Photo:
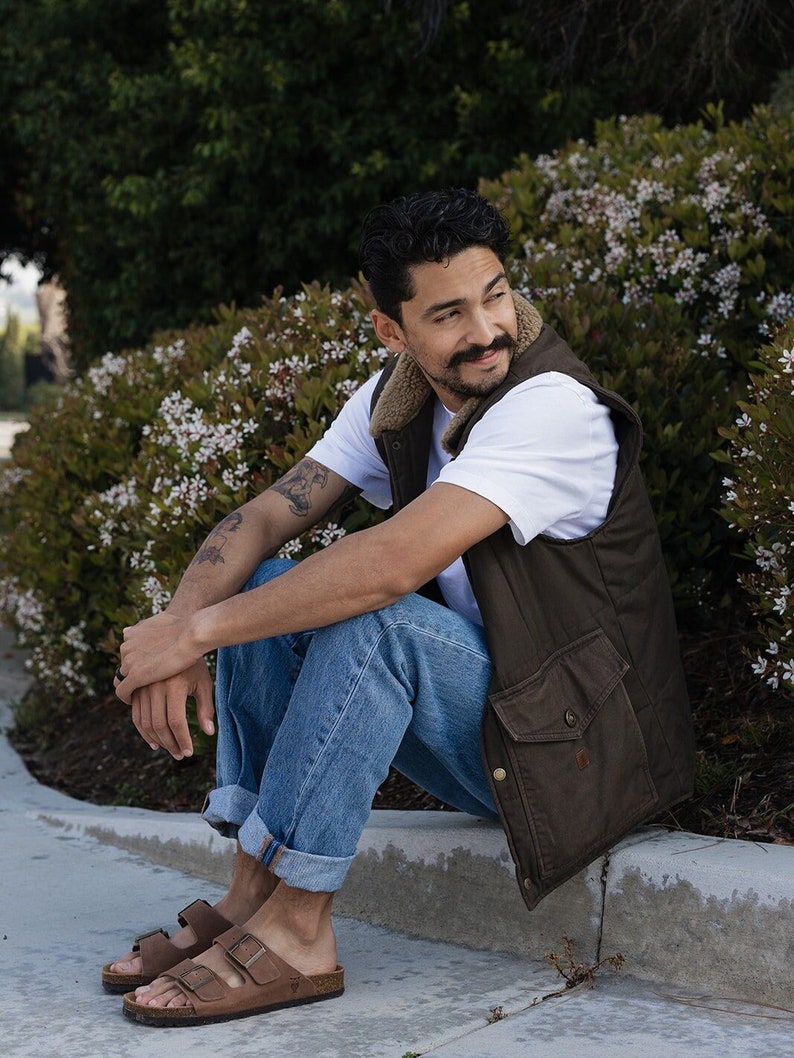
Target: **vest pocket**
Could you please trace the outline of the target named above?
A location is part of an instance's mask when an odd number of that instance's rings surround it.
[[[506,734],[502,747],[508,754],[510,768],[502,782],[513,787],[509,799],[519,798],[531,837],[531,847],[513,830],[513,846],[520,851],[518,868],[525,874],[525,888],[536,887],[546,891],[589,863],[652,813],[659,799],[650,774],[644,740],[622,680],[629,667],[601,629],[580,638],[552,655],[531,677],[488,698]],[[501,782],[493,784],[498,799]],[[510,812],[511,827],[516,816]]]

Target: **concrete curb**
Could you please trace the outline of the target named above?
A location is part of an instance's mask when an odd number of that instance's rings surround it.
[[[619,952],[625,957],[624,972],[640,979],[773,1003],[790,1004],[794,987],[794,849],[643,828],[630,836],[608,854],[549,896],[531,914],[524,908],[501,830],[497,825],[444,812],[373,811],[347,880],[334,905],[340,914],[421,937],[539,959],[548,950],[560,951],[563,935],[574,939],[577,960],[593,962]],[[137,810],[80,807],[30,813],[52,826],[85,834],[99,841],[137,854],[147,860],[222,884],[228,877],[232,859],[231,847],[195,815],[178,816]]]
[[[560,951],[563,935],[575,941],[574,955],[586,963],[620,952],[625,959],[624,973],[648,981],[692,987],[700,991],[791,1006],[794,983],[794,848],[676,833],[648,827],[640,829],[545,899],[529,914],[521,898],[505,838],[499,825],[450,812],[374,811],[362,837],[350,874],[334,905],[339,914],[421,937],[539,959],[548,950]],[[223,884],[229,876],[232,847],[193,814],[179,815],[116,807],[102,808],[72,800],[33,781],[7,744],[2,755],[5,786],[21,811],[58,829],[80,832],[100,842],[130,851],[149,861]],[[25,690],[18,669],[0,680],[0,698],[9,700]],[[0,633],[0,657],[6,635]]]

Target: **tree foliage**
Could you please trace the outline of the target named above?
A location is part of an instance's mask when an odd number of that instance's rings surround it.
[[[727,114],[747,112],[749,101],[767,97],[774,75],[789,62],[792,5],[743,0],[704,5],[692,0],[638,4],[600,0],[514,0],[495,5],[485,0],[178,0],[27,0],[0,0],[0,91],[7,104],[0,118],[0,260],[16,252],[59,274],[69,294],[70,330],[78,369],[103,352],[143,342],[157,329],[206,320],[217,303],[259,304],[262,293],[282,284],[289,291],[312,279],[344,284],[356,270],[355,246],[361,217],[372,205],[405,191],[496,177],[521,151],[531,155],[592,131],[592,118],[653,107],[669,120],[692,119],[708,97],[725,96]]]
[[[670,122],[693,120],[706,101],[722,101],[728,116],[743,116],[750,102],[767,101],[775,73],[794,63],[794,2],[785,0],[642,0],[514,0],[523,18],[523,39],[531,43],[551,74],[561,76],[568,85],[611,76],[624,84],[619,110],[624,113],[655,112]],[[417,12],[425,45],[440,31],[450,5],[448,0],[404,0]]]
[[[1,230],[0,258],[35,231],[29,246],[62,281],[69,294],[70,330],[78,368],[102,352],[144,342],[156,329],[206,318],[218,302],[254,305],[277,284],[294,291],[304,279],[344,282],[356,271],[356,243],[361,217],[373,204],[410,189],[450,184],[475,185],[481,174],[494,175],[507,166],[520,148],[535,151],[587,130],[591,111],[609,112],[611,101],[590,89],[564,95],[550,90],[542,69],[520,37],[520,12],[509,4],[501,12],[481,3],[452,2],[433,45],[420,52],[418,27],[409,8],[346,0],[165,0],[80,0],[0,0],[0,16],[7,31],[0,41],[0,89],[12,105],[3,127],[13,146],[16,223]]]

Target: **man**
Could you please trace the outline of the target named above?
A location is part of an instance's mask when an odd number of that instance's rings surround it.
[[[214,731],[211,681],[202,657],[217,647],[218,783],[203,813],[212,826],[238,842],[230,889],[214,909],[192,904],[172,942],[157,933],[102,973],[107,989],[139,988],[123,1000],[127,1016],[156,1026],[205,1023],[339,995],[343,988],[330,912],[334,893],[342,884],[376,791],[391,764],[453,807],[503,821],[528,907],[654,812],[690,794],[692,757],[688,710],[668,589],[655,528],[637,467],[641,427],[631,407],[599,384],[527,302],[511,291],[504,265],[510,233],[498,210],[471,191],[416,194],[372,211],[364,223],[360,260],[377,306],[371,317],[378,338],[397,358],[352,397],[324,437],[291,472],[218,525],[195,556],[166,612],[125,629],[116,686],[144,740],[178,758],[191,754],[185,698],[194,695],[201,729]],[[299,564],[271,559],[285,543],[323,518],[354,490],[394,514],[386,522],[345,538]]]

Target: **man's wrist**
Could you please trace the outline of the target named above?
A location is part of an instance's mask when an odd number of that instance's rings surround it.
[[[218,644],[213,642],[211,637],[213,625],[208,609],[200,609],[186,616],[186,636],[192,652],[195,651],[197,656],[202,656],[213,650]]]

